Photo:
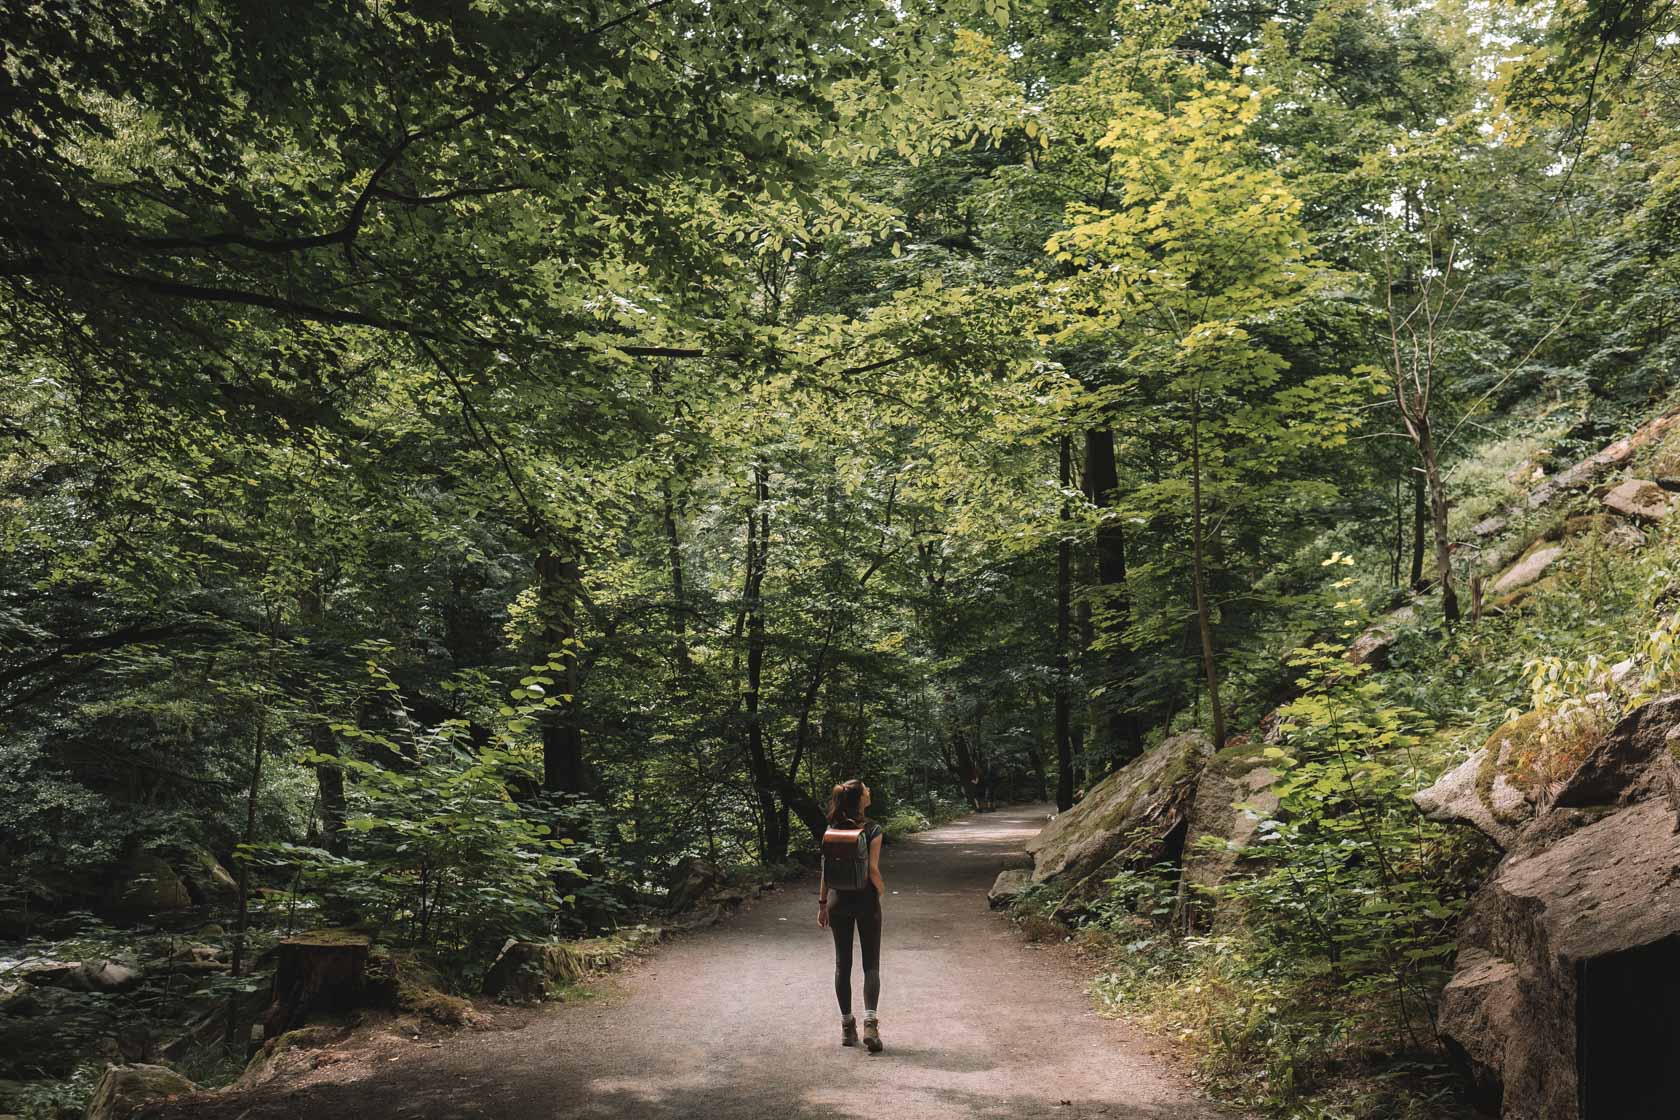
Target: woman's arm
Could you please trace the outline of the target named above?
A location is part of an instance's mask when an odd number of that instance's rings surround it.
[[[820,878],[819,883],[819,904],[817,921],[820,928],[827,928],[829,924],[828,903],[828,890],[826,882],[826,859],[819,855]]]
[[[878,832],[871,841],[869,859],[869,876],[879,895],[884,895],[885,891],[879,865],[880,855],[883,843],[884,833]]]

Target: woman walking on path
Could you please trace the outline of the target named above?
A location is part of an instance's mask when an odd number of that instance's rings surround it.
[[[881,900],[884,890],[879,864],[884,831],[865,816],[872,796],[862,780],[854,779],[834,786],[827,814],[829,827],[823,841],[822,877],[819,889],[818,925],[831,930],[835,948],[835,988],[842,1019],[842,1045],[855,1046],[860,1038],[853,1012],[851,983],[854,931],[861,944],[864,984],[863,1044],[872,1055],[882,1051],[877,1014],[880,985],[879,969],[882,926]],[[836,897],[830,907],[830,891]]]

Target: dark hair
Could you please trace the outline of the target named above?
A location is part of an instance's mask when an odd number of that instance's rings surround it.
[[[867,821],[862,806],[862,800],[865,787],[861,779],[853,779],[833,786],[827,813],[827,819],[830,825],[848,825],[852,827],[860,827]]]

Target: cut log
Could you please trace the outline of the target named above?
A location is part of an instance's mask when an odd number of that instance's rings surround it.
[[[365,934],[335,928],[302,934],[282,940],[276,948],[276,966],[271,1003],[262,1020],[264,1039],[272,1038],[301,1026],[315,1012],[344,1010],[358,1005],[363,989],[371,939]]]

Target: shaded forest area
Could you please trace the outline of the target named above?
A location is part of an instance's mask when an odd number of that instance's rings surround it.
[[[1025,890],[1017,920],[1117,955],[1098,997],[1166,1017],[1219,1091],[1280,1116],[1449,1115],[1474,1080],[1434,1034],[1461,914],[1498,850],[1422,816],[1411,800],[1509,719],[1533,708],[1524,779],[1543,791],[1625,712],[1671,685],[1670,546],[1645,513],[1636,555],[1587,504],[1530,500],[1559,472],[1672,408],[1680,311],[1680,14],[1650,0],[1373,3],[776,0],[340,5],[38,0],[7,11],[0,45],[0,971],[83,960],[73,980],[4,985],[8,1091],[42,1114],[85,1098],[99,1058],[169,1059],[201,1080],[231,1077],[266,1006],[276,940],[319,925],[360,929],[447,1020],[509,941],[603,945],[699,887],[750,890],[810,858],[830,784],[861,774],[892,835],[1007,800],[1070,806],[1115,771],[1189,731],[1289,774],[1240,873],[1191,885],[1183,841],[1080,892]],[[1660,489],[1680,478],[1680,443],[1654,436],[1639,461]],[[1506,569],[1583,532],[1592,542],[1511,582]],[[1603,684],[1625,653],[1641,684]],[[1381,658],[1342,653],[1380,631]]]

